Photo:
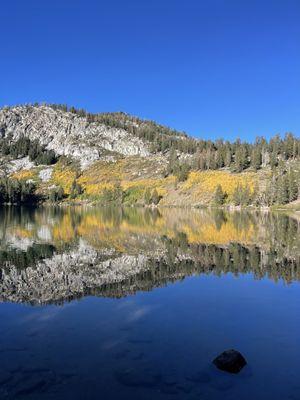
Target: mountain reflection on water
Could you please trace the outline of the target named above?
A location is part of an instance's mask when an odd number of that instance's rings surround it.
[[[300,224],[298,220],[283,214],[251,212],[227,212],[221,211],[170,209],[155,210],[131,208],[39,208],[33,209],[12,207],[2,209],[0,215],[0,301],[23,302],[34,304],[58,304],[88,295],[111,297],[121,297],[141,291],[146,291],[184,278],[191,275],[204,274],[222,275],[228,273],[238,274],[251,273],[258,279],[267,277],[275,281],[283,280],[287,283],[300,279]]]

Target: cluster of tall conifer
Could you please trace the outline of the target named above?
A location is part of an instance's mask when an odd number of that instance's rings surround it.
[[[284,169],[279,169],[272,173],[271,179],[267,183],[265,187],[259,189],[258,185],[251,190],[250,186],[248,184],[236,186],[229,202],[237,206],[249,206],[247,205],[264,206],[283,205],[297,200],[300,194],[300,178],[299,173],[290,168],[288,170]],[[214,196],[214,205],[220,206],[226,204],[229,195],[223,190],[221,185],[217,185]]]
[[[261,202],[267,206],[271,206],[275,204],[286,204],[297,200],[300,194],[300,179],[299,172],[290,168],[287,170],[279,170],[273,173],[273,174],[261,196]]]
[[[2,177],[0,180],[0,204],[21,204],[25,203],[30,204],[36,203],[39,199],[35,191],[36,188],[34,182],[27,182],[19,180],[7,178],[8,177]]]
[[[29,159],[38,165],[41,164],[45,165],[49,165],[54,164],[57,160],[54,150],[47,150],[44,146],[40,144],[38,140],[30,140],[28,137],[24,136],[19,137],[16,141],[13,141],[11,135],[8,135],[7,137],[0,139],[0,153],[3,155],[9,155],[15,158],[29,156]]]

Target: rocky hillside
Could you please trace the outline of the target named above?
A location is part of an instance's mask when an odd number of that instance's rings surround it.
[[[2,138],[8,138],[13,142],[23,136],[30,138],[30,140],[37,140],[49,150],[53,150],[58,155],[70,156],[80,161],[81,167],[85,168],[97,160],[115,153],[126,156],[138,155],[144,157],[149,155],[149,143],[131,135],[127,130],[111,127],[101,123],[93,122],[89,122],[86,117],[79,116],[73,113],[64,111],[47,106],[19,106],[17,107],[0,109],[0,130]]]
[[[93,114],[60,105],[25,105],[0,109],[0,203],[17,203],[39,201],[59,202],[64,201],[112,203],[122,204],[199,206],[206,205],[231,205],[240,206],[257,205],[266,207],[290,203],[298,205],[300,189],[300,140],[290,133],[283,138],[276,136],[269,141],[259,137],[254,143],[242,143],[239,139],[232,143],[225,141],[196,140],[186,135],[151,121],[142,120],[124,113],[111,113]]]

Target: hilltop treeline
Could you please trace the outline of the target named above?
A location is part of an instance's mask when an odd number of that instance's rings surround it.
[[[264,166],[271,166],[271,168],[275,168],[281,160],[284,161],[300,157],[300,139],[295,137],[292,133],[286,133],[285,137],[281,138],[279,134],[275,136],[268,141],[262,137],[258,137],[254,143],[243,142],[239,139],[233,142],[225,141],[221,139],[214,141],[208,140],[196,139],[189,137],[183,132],[179,132],[151,121],[142,120],[138,118],[122,112],[91,114],[82,109],[77,109],[73,107],[68,108],[66,105],[53,105],[52,103],[51,108],[70,112],[86,118],[90,122],[102,123],[111,127],[123,129],[127,131],[131,134],[147,141],[151,142],[151,149],[153,153],[168,151],[185,153],[193,156],[193,168],[201,170],[212,170],[226,167],[230,168],[236,172],[240,172],[250,167],[257,170]]]
[[[72,113],[87,119],[87,123],[95,123],[104,124],[110,127],[123,129],[134,136],[151,143],[151,149],[152,153],[163,152],[177,152],[189,155],[189,163],[193,169],[206,170],[213,170],[223,168],[229,168],[235,172],[240,172],[248,168],[255,170],[268,166],[275,168],[282,161],[300,158],[300,139],[291,133],[286,133],[283,139],[279,134],[275,136],[268,141],[262,137],[258,137],[254,143],[243,142],[239,139],[233,142],[226,141],[221,139],[215,141],[198,139],[190,137],[185,133],[163,126],[152,121],[141,119],[122,112],[102,113],[89,113],[83,109],[79,109],[62,104],[46,104],[54,110],[59,110]],[[27,105],[27,107],[36,107],[40,106],[37,102],[33,105]]]
[[[195,152],[192,157],[190,164],[193,169],[200,170],[215,170],[223,168],[227,168],[234,172],[241,172],[249,168],[255,171],[268,166],[274,169],[283,162],[300,158],[300,140],[291,133],[287,133],[283,139],[278,134],[268,141],[262,137],[256,139],[255,143],[250,143],[242,142],[238,139],[232,143],[223,140],[211,141],[197,140],[195,146]],[[170,154],[170,163],[176,161],[176,149],[172,148]]]

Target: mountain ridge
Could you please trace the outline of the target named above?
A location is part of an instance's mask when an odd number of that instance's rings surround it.
[[[14,180],[8,184],[5,180],[1,184],[3,195],[1,201],[13,203],[22,201],[22,192],[26,191],[27,201],[31,200],[35,189],[41,198],[56,202],[62,200],[81,200],[146,205],[237,205],[252,205],[269,206],[297,201],[300,190],[299,181],[300,139],[289,133],[283,138],[277,135],[268,141],[261,137],[252,144],[237,140],[232,143],[220,139],[216,141],[196,139],[168,127],[121,112],[93,114],[61,105],[40,105],[36,104],[0,108],[0,157],[2,176]]]

